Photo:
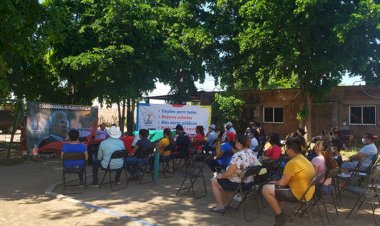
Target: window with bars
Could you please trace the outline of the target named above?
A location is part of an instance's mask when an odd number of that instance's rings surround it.
[[[264,120],[263,118],[264,123],[283,123],[283,108],[281,107],[264,107],[263,112],[264,112],[263,114]]]
[[[350,106],[349,116],[350,120],[350,124],[355,125],[376,125],[376,107],[374,106]]]

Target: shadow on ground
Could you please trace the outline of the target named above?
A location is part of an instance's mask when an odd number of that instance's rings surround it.
[[[92,208],[87,208],[80,204],[65,201],[44,194],[45,189],[50,185],[61,181],[62,168],[60,159],[51,159],[35,162],[26,162],[20,165],[8,166],[0,166],[0,225],[105,225],[142,225],[130,219],[135,218],[154,224],[163,225],[274,225],[273,215],[269,207],[265,203],[265,208],[260,201],[260,215],[252,222],[245,222],[242,210],[231,211],[222,216],[209,211],[210,207],[214,205],[214,201],[208,180],[213,175],[205,168],[206,174],[207,196],[199,199],[193,199],[191,192],[181,192],[179,196],[174,195],[183,178],[178,176],[166,179],[160,178],[158,185],[151,184],[141,184],[135,181],[131,181],[126,189],[114,192],[110,188],[109,184],[105,184],[101,189],[89,188],[82,194],[73,194],[69,196],[91,205],[104,208],[108,211],[113,211],[106,213],[99,212]],[[340,209],[339,218],[335,217],[335,209],[330,205],[328,206],[329,212],[333,225],[375,225],[368,204],[364,204],[361,211],[346,220],[346,215],[358,197],[347,192],[343,196],[342,209]],[[247,200],[248,216],[254,218],[257,214],[257,206],[255,200]],[[295,218],[286,225],[312,225],[307,215],[302,218]],[[322,225],[316,207],[312,213],[315,225]],[[204,190],[198,180],[195,191],[199,194]],[[293,204],[286,204],[285,212],[291,212]],[[61,194],[61,186],[57,186],[54,191]],[[88,177],[88,184],[93,180]],[[124,218],[114,216],[128,216]],[[87,172],[91,172],[89,167]]]
[[[211,173],[207,173],[206,180],[208,196],[203,198],[194,199],[191,192],[183,192],[176,196],[177,188],[181,182],[182,177],[177,176],[168,179],[160,178],[158,185],[148,184],[140,184],[135,181],[129,182],[128,188],[115,192],[111,191],[109,184],[105,184],[101,189],[93,188],[88,188],[84,194],[74,194],[70,196],[89,204],[112,210],[119,214],[140,219],[152,223],[160,225],[250,225],[254,224],[263,225],[274,225],[273,215],[266,203],[263,205],[259,199],[259,207],[260,213],[257,217],[257,205],[255,200],[247,200],[247,212],[250,219],[254,218],[253,222],[245,222],[242,209],[229,211],[224,215],[217,214],[209,211],[209,208],[214,204],[214,200],[211,191],[209,182],[207,178],[211,178]],[[333,205],[328,205],[329,216],[333,225],[375,225],[370,210],[369,205],[364,204],[363,209],[349,219],[345,219],[347,214],[357,198],[354,194],[344,193],[343,198],[342,207],[339,211],[339,218],[336,217]],[[310,218],[306,215],[301,218],[297,217],[293,218],[287,225],[311,225]],[[318,208],[314,208],[312,214],[315,225],[322,225],[317,209]],[[289,213],[294,208],[294,204],[287,203],[284,211]],[[201,194],[203,190],[200,180],[196,186],[196,193]],[[119,219],[113,220],[121,225],[131,223],[131,221]],[[56,191],[60,193],[61,187],[57,186]]]

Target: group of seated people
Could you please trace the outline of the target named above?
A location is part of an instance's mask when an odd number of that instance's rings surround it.
[[[258,158],[256,153],[249,147],[253,145],[249,140],[252,136],[237,136],[234,153],[224,173],[220,173],[215,166],[217,160],[222,158],[217,156],[207,162],[211,170],[218,173],[211,181],[212,189],[217,205],[210,210],[219,213],[224,213],[229,207],[228,205],[232,199],[235,191],[241,182],[241,178],[247,168],[251,166],[259,165],[267,160],[275,160],[280,158],[283,148],[285,153],[285,165],[283,169],[281,179],[274,181],[269,181],[262,187],[262,193],[275,215],[275,225],[284,225],[289,217],[283,212],[284,206],[284,202],[296,202],[300,200],[315,177],[321,176],[322,178],[318,183],[318,191],[328,195],[331,191],[331,179],[321,175],[326,175],[329,170],[338,168],[340,166],[342,171],[352,171],[360,161],[362,169],[368,168],[377,154],[377,147],[373,142],[377,137],[371,134],[364,134],[362,141],[364,145],[358,153],[349,157],[349,161],[343,162],[338,150],[342,150],[342,144],[335,139],[331,139],[331,137],[323,136],[316,140],[313,149],[313,157],[309,161],[305,154],[306,146],[305,133],[302,129],[291,134],[286,137],[285,146],[282,147],[278,134],[271,134],[268,139],[269,144],[262,155]],[[244,189],[251,189],[254,178],[250,178],[243,182]],[[305,195],[307,201],[313,197],[316,188],[311,187]]]
[[[125,146],[123,142],[120,138],[122,132],[115,126],[111,126],[107,133],[106,138],[101,142],[97,151],[91,158],[93,158],[92,163],[92,168],[93,180],[90,186],[95,187],[99,187],[99,183],[98,172],[99,168],[106,169],[110,163],[110,169],[117,169],[115,177],[115,184],[120,184],[120,178],[124,162],[124,159],[120,158],[110,160],[113,153],[117,151],[125,151]],[[148,131],[143,129],[139,131],[139,136],[140,140],[137,142],[132,151],[128,153],[128,157],[125,162],[127,170],[131,176],[131,180],[137,179],[137,173],[136,164],[145,160],[138,159],[142,156],[142,151],[146,148],[153,148],[153,144],[147,139],[148,135]],[[79,131],[74,129],[69,131],[69,141],[62,146],[62,158],[64,153],[73,152],[81,152],[85,153],[86,161],[89,157],[85,145],[80,143],[79,138]],[[67,161],[67,160],[63,162],[65,167],[78,168],[83,168],[85,163],[83,160]],[[79,174],[80,186],[83,185],[83,172]]]
[[[110,161],[112,154],[116,151],[121,151],[125,150],[128,155],[125,161],[126,169],[130,176],[129,180],[135,180],[139,178],[140,169],[138,164],[149,164],[151,169],[153,168],[152,163],[149,159],[149,154],[153,152],[154,148],[154,144],[148,139],[149,131],[145,129],[140,129],[138,134],[132,144],[132,149],[127,152],[125,143],[120,139],[121,135],[121,131],[113,124],[108,131],[106,129],[107,135],[101,134],[105,139],[102,140],[96,152],[92,153],[92,166],[93,180],[90,186],[95,187],[99,187],[99,183],[98,172],[99,168],[107,169],[109,162],[110,164],[110,169],[117,169],[115,177],[115,184],[120,184],[120,178],[124,161],[122,158],[114,159]],[[178,158],[183,158],[190,155],[189,150],[191,139],[185,131],[182,125],[176,125],[176,137],[175,141],[169,128],[165,128],[163,132],[164,136],[156,146],[157,149],[164,158],[168,158],[174,153],[176,153]],[[87,160],[88,154],[85,145],[80,143],[78,130],[72,129],[69,133],[69,141],[63,145],[62,151],[62,155],[67,152],[84,152]],[[65,167],[79,168],[83,168],[84,164],[84,161],[65,161]],[[198,146],[194,145],[196,151],[201,152],[202,144],[201,142]],[[197,127],[197,133],[203,133],[203,127]],[[83,185],[83,172],[80,176],[80,185]],[[194,139],[200,139],[200,137],[195,136]]]
[[[304,131],[300,129],[286,137],[284,146],[282,145],[280,136],[275,133],[269,135],[268,140],[262,138],[258,132],[262,128],[255,128],[254,124],[242,134],[237,134],[231,123],[226,123],[225,131],[221,136],[217,133],[215,125],[210,125],[205,136],[203,127],[196,126],[196,135],[191,139],[181,124],[176,126],[176,135],[172,136],[172,131],[168,128],[163,131],[164,137],[157,143],[156,147],[162,158],[170,158],[174,155],[184,158],[198,153],[210,155],[205,161],[214,175],[210,182],[217,205],[210,210],[219,213],[225,212],[231,199],[240,183],[246,169],[251,166],[261,165],[266,161],[283,161],[284,165],[280,178],[275,181],[270,181],[262,187],[262,193],[275,215],[275,225],[282,225],[286,222],[287,218],[283,211],[285,202],[297,202],[303,196],[314,177],[325,174],[332,169],[340,168],[349,172],[355,169],[357,164],[361,163],[361,169],[367,168],[377,154],[377,148],[374,142],[378,137],[368,133],[363,136],[362,141],[364,146],[355,154],[349,157],[349,161],[343,162],[340,153],[343,147],[342,142],[334,137],[323,134],[317,138],[313,139],[313,145],[310,152],[306,153],[307,148]],[[114,151],[125,150],[124,144],[120,139],[121,132],[116,126],[112,126],[107,132],[107,138],[100,143],[99,149],[93,164],[93,181],[92,186],[98,186],[98,169],[107,167],[111,156]],[[140,160],[147,164],[146,159],[142,158],[144,150],[148,149],[153,150],[154,145],[148,138],[148,130],[141,129],[136,142],[125,161],[126,167],[133,180],[139,177],[136,165]],[[83,152],[88,159],[85,145],[79,143],[79,131],[70,129],[69,134],[70,141],[64,144],[62,148],[62,154],[69,152]],[[322,193],[331,193],[331,179],[322,178],[319,184]],[[122,169],[124,159],[113,159],[111,163],[111,169]],[[245,189],[250,189],[254,181],[254,177],[248,177],[243,181]],[[66,162],[66,167],[78,167],[85,162]],[[314,193],[315,188],[311,188],[305,196],[306,200],[310,200]],[[115,180],[116,184],[120,183],[121,170],[116,173]],[[263,145],[263,150],[260,154],[257,149],[259,145]],[[80,176],[80,183],[83,184],[83,172]],[[217,140],[221,140],[220,147],[217,148]],[[194,148],[190,148],[192,142]]]

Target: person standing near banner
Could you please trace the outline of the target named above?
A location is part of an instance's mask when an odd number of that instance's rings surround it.
[[[101,124],[100,124],[99,128],[96,133],[95,140],[102,139],[107,139],[109,137],[106,129],[106,125],[103,123]]]
[[[49,137],[44,138],[39,144],[39,148],[44,146],[44,145],[57,141],[61,142],[66,140],[67,138],[69,127],[69,123],[66,112],[60,111],[54,111],[49,118],[49,123],[48,127],[50,132]]]

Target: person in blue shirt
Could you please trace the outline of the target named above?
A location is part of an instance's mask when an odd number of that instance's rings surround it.
[[[220,154],[216,156],[212,157],[209,157],[206,161],[206,163],[212,172],[219,172],[220,168],[226,168],[229,164],[234,153],[233,150],[234,143],[236,138],[235,134],[231,132],[226,133],[227,141],[227,142],[222,143],[220,147]]]
[[[358,163],[358,162],[362,162],[362,164],[360,168],[360,170],[365,170],[369,167],[371,163],[373,158],[377,155],[378,151],[376,146],[374,142],[377,138],[377,136],[375,136],[369,133],[368,133],[363,136],[362,141],[364,145],[359,151],[359,152],[349,157],[350,162],[343,162],[341,166],[343,172],[346,171],[353,171],[356,167]]]
[[[94,159],[93,164],[92,170],[93,176],[93,182],[90,186],[94,187],[98,187],[98,167],[107,168],[109,162],[112,155],[115,151],[125,150],[125,147],[123,141],[119,139],[121,135],[121,131],[115,126],[111,126],[107,132],[110,137],[102,142],[99,146],[98,154],[97,155],[97,159]],[[110,169],[120,169],[116,173],[115,180],[115,184],[120,184],[120,178],[124,161],[122,157],[117,159],[113,159],[110,164]]]
[[[88,154],[86,148],[86,146],[80,143],[79,140],[79,131],[74,129],[71,129],[68,134],[69,138],[69,139],[68,143],[63,144],[62,148],[61,157],[62,159],[65,152],[66,153],[84,153],[86,161],[88,158]],[[78,184],[83,187],[83,175],[85,164],[85,160],[64,160],[63,164],[65,168],[80,168],[81,170],[79,176],[80,183]]]

